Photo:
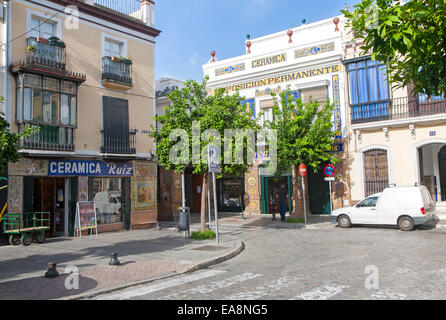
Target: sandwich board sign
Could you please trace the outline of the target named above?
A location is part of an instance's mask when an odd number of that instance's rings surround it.
[[[88,202],[77,202],[76,208],[75,229],[75,238],[78,234],[81,238],[83,230],[91,230],[93,233],[93,229],[97,230],[96,231],[96,235],[98,234],[97,225],[96,209],[95,204],[92,200]]]

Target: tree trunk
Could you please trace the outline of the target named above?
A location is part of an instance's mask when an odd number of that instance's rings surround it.
[[[298,213],[298,190],[299,186],[298,181],[298,170],[296,166],[292,166],[292,171],[293,191],[293,214],[297,219]]]
[[[206,229],[206,200],[207,190],[208,178],[208,174],[207,172],[203,174],[203,180],[201,194],[201,231],[205,231]]]

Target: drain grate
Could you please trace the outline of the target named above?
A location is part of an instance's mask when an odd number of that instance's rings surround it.
[[[216,246],[212,246],[208,245],[206,246],[199,247],[197,248],[193,248],[192,250],[209,251],[217,251],[227,249],[226,247]]]

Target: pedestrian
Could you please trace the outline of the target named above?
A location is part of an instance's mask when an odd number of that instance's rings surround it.
[[[285,214],[287,210],[288,196],[288,192],[286,188],[285,189],[285,184],[282,183],[280,187],[277,192],[276,197],[278,201],[277,201],[279,205],[279,211],[280,213],[281,219],[284,223],[285,219]]]

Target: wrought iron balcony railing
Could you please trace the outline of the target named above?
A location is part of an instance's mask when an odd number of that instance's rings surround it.
[[[69,127],[58,126],[50,125],[39,125],[40,129],[39,131],[31,136],[22,138],[21,144],[24,149],[53,150],[51,151],[74,151],[74,129]],[[26,124],[19,124],[19,132],[21,132]]]
[[[136,133],[134,132],[113,131],[109,130],[102,130],[102,140],[101,153],[124,154],[136,154],[135,143]]]
[[[65,70],[66,66],[66,56],[65,45],[60,41],[51,41],[47,39],[38,38],[34,37],[26,38],[26,64],[35,64],[58,69]]]
[[[101,7],[106,8],[114,12],[132,19],[143,20],[144,16],[143,17],[143,12],[141,9],[141,0],[94,0],[94,4]]]
[[[132,72],[131,63],[129,60],[125,61],[120,60],[119,58],[106,56],[102,58],[102,81],[110,81],[115,83],[124,85],[128,86],[132,86],[132,76],[131,78]]]
[[[398,120],[446,113],[446,100],[440,96],[432,99],[428,99],[423,96],[416,96],[414,97],[404,97],[370,102],[352,105],[350,105],[351,111],[351,120],[352,124],[389,120]]]

